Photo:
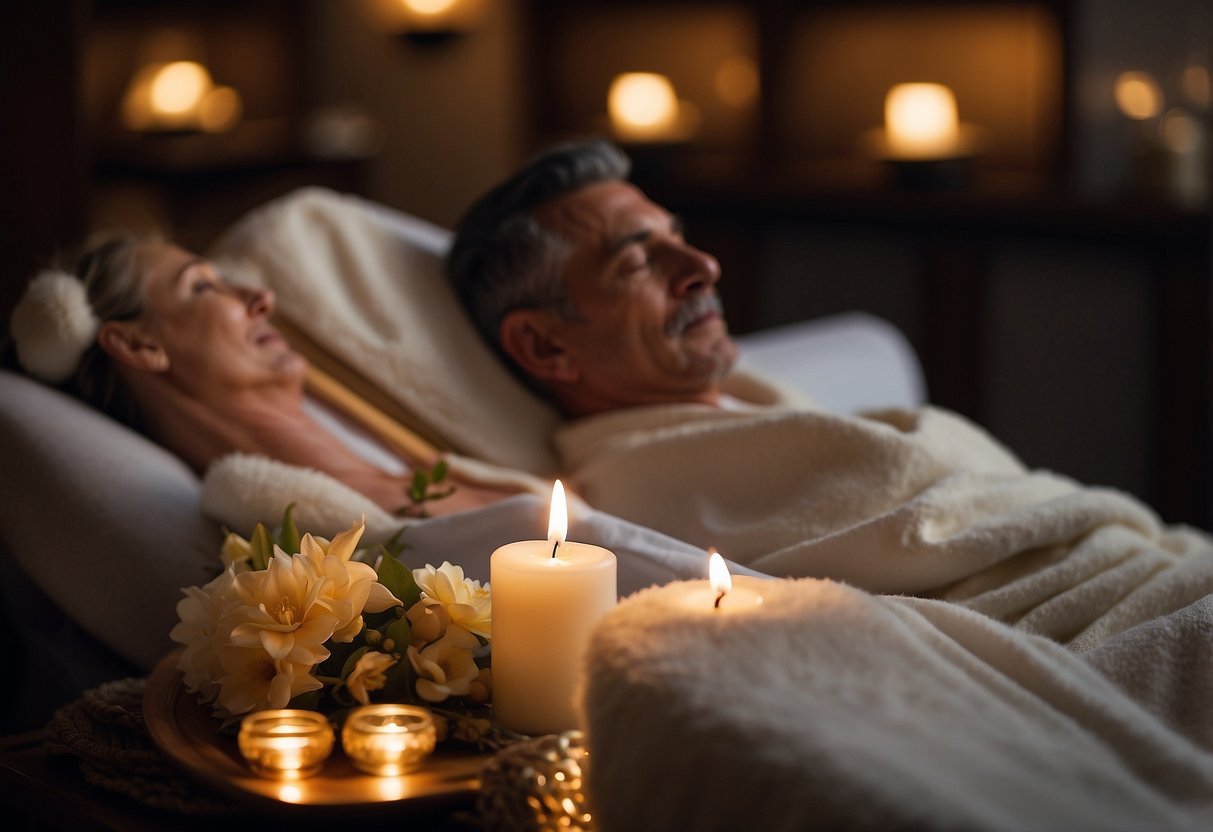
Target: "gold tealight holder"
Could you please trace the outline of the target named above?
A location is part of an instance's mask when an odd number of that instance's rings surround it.
[[[342,730],[342,745],[348,757],[357,768],[370,774],[382,776],[395,776],[415,770],[436,746],[436,729],[430,711],[421,707],[397,704],[378,704],[360,707],[350,713]]]
[[[238,736],[239,750],[254,772],[268,778],[286,780],[305,778],[316,774],[333,749],[335,738],[332,726],[323,714],[313,711],[293,709],[258,711],[243,718]]]

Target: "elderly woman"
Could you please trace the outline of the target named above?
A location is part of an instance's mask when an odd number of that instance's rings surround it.
[[[295,352],[270,322],[275,300],[270,290],[233,286],[206,260],[159,238],[110,233],[87,244],[70,272],[48,270],[35,277],[12,316],[12,332],[18,361],[28,373],[50,383],[63,384],[96,407],[149,436],[202,473],[215,461],[231,453],[253,454],[321,472],[360,493],[388,512],[410,513],[419,509],[408,496],[413,466],[431,467],[437,459],[406,460],[304,394],[305,359]],[[488,505],[512,493],[508,487],[478,483],[455,462],[450,470],[454,494],[425,504],[427,514],[447,514]]]

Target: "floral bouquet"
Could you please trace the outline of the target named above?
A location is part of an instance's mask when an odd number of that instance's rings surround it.
[[[185,686],[229,725],[248,713],[269,708],[295,707],[322,711],[340,723],[350,707],[375,702],[410,702],[431,707],[442,738],[449,724],[455,737],[493,748],[515,738],[489,721],[491,610],[489,586],[464,577],[463,568],[449,563],[408,570],[397,556],[402,547],[396,538],[369,551],[357,548],[365,527],[362,520],[330,540],[309,534],[300,535],[288,508],[276,533],[259,523],[250,540],[229,532],[220,549],[225,571],[203,587],[187,587],[176,609],[180,620],[169,636],[185,647],[178,662]]]

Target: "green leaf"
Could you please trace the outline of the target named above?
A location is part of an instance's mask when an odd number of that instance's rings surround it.
[[[397,619],[388,625],[385,636],[394,642],[394,652],[404,653],[407,649],[411,640],[411,626],[407,618],[401,618]]]
[[[404,609],[408,609],[420,599],[421,592],[413,578],[411,571],[396,558],[386,553],[381,560],[377,571],[379,582],[385,586],[391,593],[403,603]]]
[[[268,529],[261,523],[257,523],[250,540],[250,562],[254,570],[265,570],[273,554],[273,543]]]
[[[364,646],[352,652],[346,660],[342,668],[340,675],[341,680],[345,680],[356,665],[359,658],[369,650],[369,646]]]
[[[436,485],[446,479],[449,467],[446,459],[439,459],[432,469],[430,475],[431,482]]]
[[[428,476],[423,470],[419,469],[414,472],[408,494],[410,498],[413,502],[424,502],[428,485]]]
[[[278,545],[286,552],[293,554],[300,552],[300,540],[301,536],[292,516],[293,502],[286,507],[278,537]]]

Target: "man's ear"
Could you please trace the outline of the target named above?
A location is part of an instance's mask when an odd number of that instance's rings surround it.
[[[169,357],[159,342],[148,334],[138,323],[131,321],[108,321],[101,326],[98,335],[98,345],[111,359],[124,366],[139,370],[158,373],[168,371],[170,364]]]
[[[510,312],[503,318],[500,329],[501,344],[504,351],[528,376],[542,383],[574,383],[579,377],[579,369],[557,332],[555,314],[547,310],[519,309]]]

